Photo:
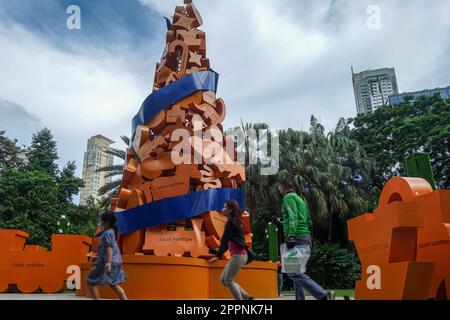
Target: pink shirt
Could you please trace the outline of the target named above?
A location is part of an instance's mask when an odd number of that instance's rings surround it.
[[[233,241],[229,241],[228,243],[228,247],[231,254],[234,255],[240,255],[247,254],[246,248],[240,246]]]

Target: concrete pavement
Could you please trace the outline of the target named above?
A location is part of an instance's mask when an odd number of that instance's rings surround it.
[[[8,293],[0,294],[0,300],[92,300],[90,299],[76,296],[75,293],[48,294],[26,294]],[[271,300],[294,300],[293,294],[288,296],[284,296],[277,299],[268,299]],[[314,298],[310,296],[306,296],[307,300],[314,300]],[[345,300],[341,297],[337,297],[336,300]]]

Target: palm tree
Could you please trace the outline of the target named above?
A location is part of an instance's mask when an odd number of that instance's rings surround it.
[[[111,182],[107,183],[100,188],[98,192],[102,199],[99,204],[102,209],[105,210],[109,207],[112,198],[116,196],[118,190],[121,183],[121,176],[123,173],[123,162],[122,164],[107,166],[99,168],[96,172],[105,172],[105,178],[109,178],[120,177],[117,179],[113,179]],[[102,152],[104,152],[125,161],[126,155],[126,151],[113,148],[110,148]],[[128,146],[130,145],[130,138],[124,135],[120,137],[123,142]]]
[[[274,176],[261,176],[261,164],[246,166],[247,181],[246,185],[247,207],[253,214],[252,224],[255,236],[255,242],[259,244],[264,243],[264,230],[274,214],[281,215],[281,198],[277,192],[277,183],[287,179],[293,182],[297,193],[306,200],[314,223],[313,237],[322,242],[337,242],[344,246],[348,245],[346,226],[346,219],[368,211],[370,207],[370,198],[373,161],[367,157],[358,143],[342,133],[334,132],[325,135],[324,129],[316,119],[312,117],[310,132],[305,132],[288,129],[279,132],[280,149],[279,170],[278,174]],[[246,134],[250,129],[267,128],[265,124],[247,125],[242,127]]]

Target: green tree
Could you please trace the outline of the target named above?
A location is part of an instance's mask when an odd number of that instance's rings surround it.
[[[361,115],[354,119],[350,119],[354,127],[349,134],[360,143],[370,157],[376,160],[374,185],[381,190],[383,186],[390,178],[400,175],[406,175],[405,164],[406,157],[416,152],[425,152],[429,153],[437,185],[442,188],[450,188],[450,100],[445,101],[438,95],[431,97],[422,97],[413,103],[411,98],[398,105],[381,107],[374,112]]]
[[[28,164],[20,170],[13,168],[14,159],[18,159],[15,165],[20,163],[20,149],[15,146],[15,141],[9,139],[0,134],[3,164],[0,176],[0,228],[19,229],[27,232],[31,235],[27,242],[50,248],[51,235],[55,233],[76,234],[86,234],[92,236],[97,226],[100,209],[93,201],[84,206],[78,206],[73,203],[73,195],[78,193],[83,184],[82,180],[75,176],[76,167],[75,162],[68,162],[60,172],[55,162],[58,158],[56,150],[56,143],[53,139],[51,133],[47,128],[33,135],[32,146],[27,150]]]
[[[22,155],[23,151],[21,147],[17,146],[17,141],[15,138],[14,140],[10,139],[5,135],[5,131],[0,131],[0,174],[9,169],[22,167],[24,163]]]
[[[100,207],[105,210],[109,207],[111,199],[116,196],[118,190],[121,183],[121,177],[123,173],[123,168],[124,164],[122,163],[117,165],[107,166],[98,169],[97,172],[105,172],[105,178],[111,177],[115,179],[108,183],[107,183],[99,189],[99,195],[104,197],[100,203]],[[111,148],[103,152],[110,154],[120,159],[124,162],[125,161],[126,153],[124,150],[114,149],[116,148]],[[122,135],[121,139],[125,145],[130,146],[130,139],[126,136]]]
[[[0,177],[0,228],[7,229],[20,229],[30,234],[29,243],[38,244],[49,248],[51,234],[58,232],[57,222],[60,216],[58,190],[53,177],[43,172],[38,171],[20,172],[13,169],[5,172]]]
[[[255,234],[255,250],[266,251],[265,238],[265,228],[273,215],[281,216],[281,199],[277,191],[277,183],[287,179],[292,181],[298,194],[306,200],[314,223],[313,237],[322,242],[334,242],[339,243],[343,246],[349,246],[346,228],[346,219],[368,211],[373,206],[370,195],[373,191],[372,185],[373,163],[358,143],[341,132],[333,132],[325,135],[323,126],[312,116],[310,131],[304,132],[291,129],[279,131],[280,150],[279,169],[278,175],[268,176],[261,175],[261,163],[246,166],[247,179],[246,188],[247,204],[248,208],[253,214],[252,226]],[[268,127],[262,124],[257,125],[246,125],[243,130],[247,133],[251,129]]]
[[[78,205],[70,204],[70,206],[66,207],[65,214],[65,234],[83,234],[88,236],[93,237],[98,225],[98,221],[101,213],[101,209],[100,208],[93,199],[89,199],[85,205]],[[63,226],[63,223],[59,224]]]
[[[83,180],[75,176],[76,167],[75,162],[68,162],[66,166],[57,174],[56,182],[58,191],[60,211],[61,213],[58,226],[59,230],[57,231],[67,234],[83,234],[93,236],[98,224],[98,219],[100,215],[100,209],[93,199],[89,199],[86,205],[75,205],[73,202],[73,195],[78,194],[83,184]]]
[[[41,171],[46,173],[52,176],[56,175],[58,167],[55,161],[59,159],[57,154],[56,141],[54,141],[53,136],[50,130],[45,128],[32,135],[31,146],[28,148],[27,153],[28,163],[27,167],[28,171]]]
[[[59,199],[61,203],[66,204],[72,203],[73,195],[78,194],[80,190],[83,186],[83,180],[75,176],[76,166],[75,162],[74,161],[68,162],[61,172],[58,173],[56,180],[58,188]]]

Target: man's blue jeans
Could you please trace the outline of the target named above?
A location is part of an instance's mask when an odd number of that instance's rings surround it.
[[[283,285],[283,275],[280,271],[278,274],[278,296],[281,296]]]
[[[324,299],[327,295],[326,291],[323,288],[307,275],[303,273],[297,274],[288,274],[288,276],[294,283],[295,290],[296,296],[296,300],[305,300],[304,288],[311,294],[318,300]],[[301,250],[307,255],[307,259],[309,259],[311,252],[311,240],[310,236],[305,238],[300,238],[296,240],[296,249],[297,247]]]

